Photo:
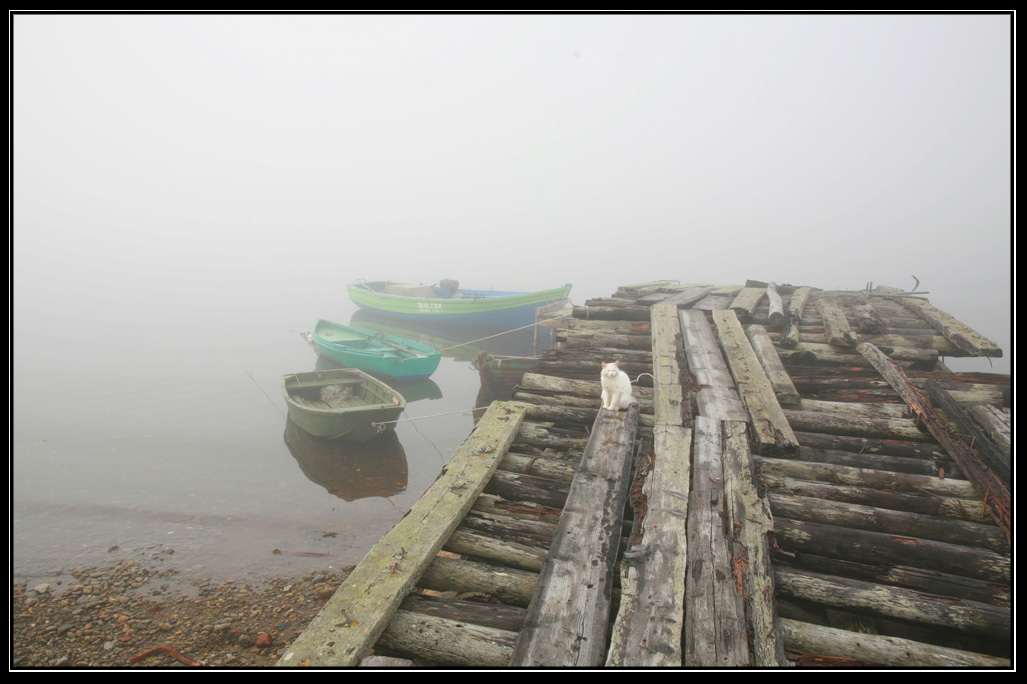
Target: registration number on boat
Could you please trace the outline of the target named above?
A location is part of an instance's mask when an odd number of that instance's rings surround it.
[[[418,308],[421,313],[442,313],[442,303],[424,302],[418,302]]]

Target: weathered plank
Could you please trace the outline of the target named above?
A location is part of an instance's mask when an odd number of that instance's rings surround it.
[[[691,430],[675,425],[655,425],[654,430],[654,460],[651,471],[643,486],[646,509],[641,523],[642,533],[640,544],[626,551],[621,562],[621,592],[620,607],[614,623],[606,665],[612,667],[679,667],[682,663],[681,641],[683,625],[687,540],[685,528],[690,481]]]
[[[985,500],[996,520],[1011,539],[1012,525],[1011,497],[1009,491],[997,474],[978,459],[970,448],[958,438],[921,393],[910,381],[896,364],[872,344],[862,342],[857,349],[905,400],[910,407],[919,417],[922,424],[949,453],[965,475],[985,496]]]
[[[814,654],[877,663],[883,666],[909,668],[921,667],[926,668],[1007,668],[1011,666],[1010,660],[896,637],[864,634],[788,619],[780,619],[786,645],[791,650],[806,654]]]
[[[667,297],[659,303],[673,306],[677,308],[689,308],[709,294],[714,288],[711,286],[695,286],[683,290]]]
[[[512,442],[524,415],[524,410],[502,402],[494,402],[471,434],[452,456],[437,479],[401,521],[384,536],[356,567],[303,633],[296,639],[278,662],[279,666],[305,665],[350,667],[358,665],[369,652],[407,595],[482,491]]]
[[[696,401],[700,415],[727,420],[747,420],[748,416],[735,388],[735,384],[705,313],[695,310],[686,310],[679,312],[684,347],[689,368],[697,383]]]
[[[712,312],[713,321],[717,329],[728,365],[748,414],[751,428],[759,453],[787,455],[797,453],[798,443],[786,418],[763,369],[736,316],[732,310]]]
[[[763,326],[754,324],[746,327],[746,334],[767,376],[779,404],[783,406],[794,406],[800,402],[800,396],[787,372],[784,367],[769,335]]]
[[[690,403],[681,382],[681,363],[684,359],[680,325],[676,305],[660,303],[652,308],[652,345],[654,388],[654,424],[688,426],[691,420],[690,411]]]
[[[601,411],[598,415],[563,512],[558,530],[540,574],[540,580],[509,662],[514,666],[549,666],[592,667],[602,665],[604,661],[614,579],[614,565],[619,547],[630,476],[631,456],[638,420],[638,404],[633,404],[625,411]]]
[[[774,532],[774,521],[764,487],[757,487],[757,476],[749,449],[745,422],[723,422],[724,437],[723,460],[728,522],[732,544],[732,566],[739,594],[743,597],[749,626],[748,630],[752,665],[758,667],[781,667],[789,664],[785,656],[783,642],[777,627],[777,614],[774,599],[774,584],[769,535]]]
[[[766,293],[766,287],[745,287],[737,294],[731,303],[730,308],[736,315],[739,320],[746,322],[750,320],[760,302]]]
[[[750,665],[750,660],[744,604],[736,589],[733,570],[731,542],[727,535],[728,527],[724,488],[723,449],[720,420],[698,415],[695,420],[693,450],[693,480],[688,503],[688,555],[686,564],[685,667],[740,667]]]

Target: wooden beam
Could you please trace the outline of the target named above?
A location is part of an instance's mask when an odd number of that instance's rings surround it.
[[[688,503],[688,554],[685,581],[686,602],[685,625],[685,667],[744,667],[751,664],[743,599],[738,593],[732,562],[731,542],[729,538],[724,486],[723,445],[720,420],[699,415],[695,419],[693,451],[693,480]]]
[[[727,421],[722,424],[725,436],[723,454],[724,486],[730,535],[732,543],[732,566],[739,594],[744,600],[749,626],[751,665],[757,667],[780,667],[788,665],[785,655],[783,642],[777,623],[770,537],[774,531],[774,522],[765,487],[757,486],[757,475],[749,449],[745,423]]]
[[[798,453],[798,443],[777,399],[766,375],[734,312],[730,310],[712,311],[712,318],[717,329],[727,362],[749,416],[749,421],[759,453],[766,455],[772,454],[787,455]]]
[[[604,663],[614,580],[614,565],[619,547],[630,476],[631,457],[638,421],[638,403],[623,411],[602,410],[598,415],[562,515],[557,533],[541,571],[539,583],[513,651],[510,664],[517,667],[596,667]]]
[[[735,388],[735,384],[705,313],[695,310],[688,310],[679,312],[682,333],[688,367],[697,384],[696,391],[696,400],[699,414],[724,420],[748,420],[748,414]]]
[[[994,517],[1009,537],[1011,542],[1012,526],[1011,495],[999,476],[976,456],[973,452],[949,427],[917,387],[910,383],[903,370],[871,343],[862,343],[857,349],[905,400],[910,407],[919,417],[923,425],[948,452],[964,474],[982,494]]]
[[[783,307],[783,302],[778,290],[776,283],[772,282],[768,284],[766,293],[768,300],[768,318],[770,326],[776,328],[781,328],[786,320]]]
[[[786,406],[796,406],[800,401],[800,396],[786,371],[766,329],[760,325],[750,325],[746,327],[746,334],[767,376],[779,405]]]
[[[355,568],[324,607],[278,661],[277,666],[313,666],[356,667],[369,652],[407,595],[480,494],[512,442],[523,419],[524,410],[502,402],[494,402],[468,438],[454,453],[437,479],[401,521],[389,531]]]
[[[680,426],[659,424],[654,427],[654,455],[652,469],[642,487],[645,511],[641,523],[642,533],[640,543],[626,551],[621,562],[621,590],[620,607],[613,626],[606,667],[681,667],[683,660],[681,648],[683,627],[687,540],[685,526],[690,483],[691,430]]]
[[[652,308],[652,345],[654,388],[654,424],[691,426],[691,407],[690,396],[682,382],[682,363],[687,363],[684,353],[680,326],[676,305],[660,303]]]
[[[760,302],[766,293],[766,286],[762,287],[744,287],[735,297],[730,306],[730,310],[734,311],[739,320],[746,322],[750,320]]]

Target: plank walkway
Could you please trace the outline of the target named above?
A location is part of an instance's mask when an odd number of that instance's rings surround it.
[[[621,287],[613,297],[574,308],[574,320],[555,332],[561,348],[546,352],[535,371],[526,373],[508,400],[494,402],[426,494],[362,561],[278,663],[285,667],[715,667],[870,666],[1010,668],[1012,647],[1009,464],[1009,376],[952,373],[943,368],[942,356],[1001,354],[993,344],[934,307],[887,287],[871,293],[842,293],[753,282],[735,288],[662,282]],[[616,360],[638,380],[633,407],[617,412],[599,410],[599,362]]]

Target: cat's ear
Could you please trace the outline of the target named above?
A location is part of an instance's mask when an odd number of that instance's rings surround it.
[[[619,359],[615,361],[614,361],[612,365],[613,365],[619,369]]]
[[[608,364],[605,362],[601,362],[602,364],[602,368],[606,369],[605,368]]]

